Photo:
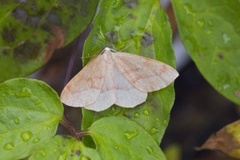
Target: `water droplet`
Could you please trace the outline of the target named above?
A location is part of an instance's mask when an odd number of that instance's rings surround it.
[[[154,152],[152,148],[148,146],[147,148],[146,146],[146,150],[147,150],[149,154],[154,154]]]
[[[212,30],[208,29],[207,29],[203,31],[207,34],[211,34],[212,32]]]
[[[114,146],[114,149],[117,150],[120,148],[118,146]]]
[[[10,143],[6,143],[3,147],[4,150],[12,150],[14,147],[14,143],[12,142],[8,142]]]
[[[113,1],[112,2],[112,8],[116,8],[119,4],[120,3],[119,0],[115,0]]]
[[[149,110],[145,109],[143,112],[144,115],[147,116],[149,115]]]
[[[206,23],[202,20],[197,20],[197,22],[196,22],[199,27],[201,27]]]
[[[224,84],[223,87],[224,90],[230,87],[230,84]]]
[[[155,118],[155,119],[158,123],[160,120],[159,118]]]
[[[41,140],[39,138],[35,138],[32,142],[35,143],[37,143]]]
[[[138,131],[127,131],[129,132],[125,132],[124,135],[128,140],[130,140],[136,136],[138,135]]]
[[[17,126],[20,122],[18,118],[15,118],[14,121],[14,122]]]
[[[139,118],[140,114],[137,112],[134,113],[134,118]]]
[[[157,128],[153,127],[152,129],[151,127],[150,133],[153,135],[159,132],[159,130]]]
[[[55,146],[56,145],[59,145],[59,142],[58,141],[54,141]]]
[[[213,21],[211,20],[210,19],[207,23],[209,27],[212,27],[213,25]]]
[[[28,131],[21,133],[21,137],[24,142],[25,142],[29,141],[32,137],[33,136],[32,132]]]
[[[41,104],[42,102],[42,101],[38,99],[38,100],[35,101],[35,105]]]
[[[40,151],[40,152],[43,157],[47,156],[46,155],[46,152],[43,150]]]
[[[31,90],[28,88],[24,87],[16,96],[19,98],[30,97],[31,95]]]
[[[66,160],[67,156],[67,154],[68,153],[64,152],[58,157],[58,160]]]
[[[221,34],[221,35],[223,39],[224,43],[228,43],[231,39],[228,34],[224,33]]]
[[[195,17],[195,13],[193,9],[192,10],[192,6],[188,5],[184,5],[184,7],[183,7],[186,13]]]
[[[162,123],[163,126],[167,126],[168,122],[167,120],[164,120]]]
[[[89,160],[89,158],[87,156],[83,155],[81,155],[80,160]]]
[[[46,126],[46,130],[51,130],[51,127],[50,126]]]

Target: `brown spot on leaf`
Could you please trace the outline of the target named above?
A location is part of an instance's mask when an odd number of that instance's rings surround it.
[[[8,56],[10,55],[10,50],[8,49],[4,49],[1,53],[3,54],[1,55]]]
[[[240,90],[236,91],[234,91],[235,95],[239,98],[240,98]]]
[[[16,29],[12,28],[3,28],[2,34],[0,35],[2,35],[2,39],[7,42],[14,42],[15,41],[16,33]]]
[[[28,17],[28,16],[25,10],[21,8],[16,8],[16,9],[12,11],[12,16],[19,20],[23,23],[25,23]]]
[[[20,62],[25,63],[26,61],[36,59],[39,54],[39,53],[41,49],[41,45],[39,43],[35,43],[28,41],[27,41],[23,43],[14,49],[14,57],[18,59]]]
[[[59,27],[55,27],[53,30],[54,38],[47,41],[46,45],[47,45],[46,53],[44,59],[46,61],[47,61],[51,58],[53,53],[55,50],[56,49],[61,47],[64,43],[64,35],[62,29]]]
[[[224,57],[223,53],[218,53],[217,56],[219,60],[223,60],[224,58]]]

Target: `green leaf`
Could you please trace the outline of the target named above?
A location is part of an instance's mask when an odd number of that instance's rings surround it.
[[[68,136],[63,137],[61,136],[56,136],[49,141],[43,144],[39,149],[35,150],[33,154],[29,157],[29,160],[90,160],[88,159],[97,160],[102,160],[95,149],[85,147],[82,142],[77,140],[72,137]]]
[[[46,0],[36,1],[38,0],[24,1],[17,0],[15,1],[1,1],[0,5],[1,10],[0,13],[0,74],[1,72],[0,82],[10,78],[24,76],[39,68],[49,60],[52,54],[55,49],[67,44],[77,37],[86,27],[92,19],[96,9],[97,4],[97,0],[91,0],[87,1],[83,0],[78,1],[72,0],[67,1],[63,0],[58,1],[54,0]]]
[[[153,160],[164,160],[165,157],[158,145],[152,137],[141,127],[135,122],[124,117],[108,117],[106,118],[102,118],[92,124],[93,125],[89,128],[89,132],[95,142],[97,147],[96,149],[101,157],[102,159],[106,160],[121,159],[125,160],[129,159],[134,160],[140,159]]]
[[[98,53],[107,46],[119,51],[127,52],[153,58],[164,62],[170,65],[174,66],[175,62],[171,42],[171,30],[165,13],[162,9],[158,0],[151,0],[147,1],[143,0],[135,1],[120,0],[118,1],[100,1],[97,14],[93,22],[93,27],[92,31],[88,37],[84,46],[84,57],[92,57],[97,53]],[[172,84],[170,86],[162,90],[149,94],[146,102],[132,109],[126,109],[115,106],[105,111],[99,113],[83,110],[83,121],[82,125],[83,129],[88,128],[93,122],[102,117],[111,116],[111,115],[120,116],[124,115],[138,122],[146,131],[152,135],[156,142],[160,143],[161,140],[167,126],[169,119],[169,115],[174,99],[174,90]],[[90,139],[89,142],[85,141],[84,142],[91,144]],[[85,64],[89,60],[85,59]]]
[[[179,29],[181,37],[185,47],[196,64],[198,68],[203,75],[216,90],[235,103],[240,104],[240,67],[239,63],[240,55],[240,50],[239,46],[240,42],[240,11],[239,13],[240,2],[236,0],[229,1],[227,0],[204,0],[200,1],[184,0],[173,0],[173,5]]]
[[[40,81],[28,79],[13,79],[0,84],[0,147],[1,159],[19,159],[27,156],[36,148],[42,143],[45,142],[55,134],[57,129],[58,124],[62,117],[63,111],[63,107],[56,92],[51,89],[48,85]]]

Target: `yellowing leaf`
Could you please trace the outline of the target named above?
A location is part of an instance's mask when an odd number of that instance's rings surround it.
[[[226,154],[235,158],[240,158],[240,120],[237,121],[226,126],[216,133],[209,138],[199,149],[206,149],[217,150],[221,151]]]

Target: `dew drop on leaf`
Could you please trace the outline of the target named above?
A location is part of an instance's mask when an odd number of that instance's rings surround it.
[[[159,132],[159,130],[157,128],[153,127],[152,129],[151,127],[150,134],[152,134],[153,135]]]
[[[149,110],[145,109],[143,112],[144,115],[147,116],[149,115]]]
[[[21,137],[24,142],[25,142],[29,141],[32,137],[33,136],[32,132],[28,131],[21,133]]]
[[[153,149],[151,147],[147,146],[146,149],[147,150],[149,154],[154,154]]]
[[[167,126],[168,122],[169,121],[165,120],[162,122],[162,125]]]
[[[209,20],[208,23],[207,23],[210,28],[211,26],[212,28],[213,24],[212,20]]]
[[[114,146],[114,149],[117,150],[120,148],[118,146]]]
[[[20,122],[18,118],[15,118],[14,121],[14,122],[17,126]]]
[[[30,97],[31,95],[31,90],[28,88],[25,87],[15,96],[19,98]]]
[[[42,102],[42,101],[38,99],[38,100],[35,101],[35,105],[41,104]]]
[[[221,35],[224,42],[225,43],[229,43],[227,42],[231,40],[231,39],[228,34],[224,33],[221,34]]]
[[[87,156],[83,155],[80,157],[80,160],[89,160],[89,158]]]
[[[160,120],[159,118],[155,118],[155,119],[158,123]]]
[[[67,154],[68,153],[64,152],[58,157],[58,160],[66,160],[67,156]]]
[[[183,7],[186,13],[194,17],[195,17],[196,13],[192,8],[192,6],[190,5],[184,5],[184,7]]]
[[[137,112],[135,113],[134,114],[134,118],[137,118],[141,115]]]
[[[203,27],[205,23],[203,20],[199,20],[198,19],[197,24],[199,27]]]
[[[127,131],[129,132],[125,132],[124,135],[126,138],[126,139],[130,140],[138,135],[138,131]]]
[[[35,138],[33,141],[33,143],[37,143],[41,140],[39,138]]]
[[[12,142],[8,142],[10,143],[6,143],[3,147],[4,150],[12,150],[14,147],[14,143]]]
[[[40,152],[43,157],[47,156],[46,155],[46,152],[43,150],[40,151]]]

